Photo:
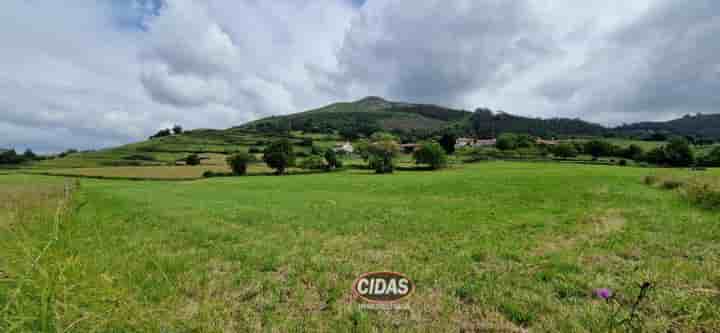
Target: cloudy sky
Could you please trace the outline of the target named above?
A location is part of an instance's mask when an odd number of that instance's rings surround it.
[[[578,117],[607,125],[643,120],[665,120],[688,113],[713,113],[720,104],[720,0],[323,0],[5,0],[0,17],[0,147],[32,148],[44,152],[75,148],[99,148],[140,140],[160,129],[178,123],[187,128],[225,128],[267,115],[292,113],[338,101],[376,95],[395,100],[441,104],[471,110],[483,106],[521,115],[544,117]]]

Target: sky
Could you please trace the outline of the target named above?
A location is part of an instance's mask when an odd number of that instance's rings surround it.
[[[690,113],[716,113],[720,100],[720,1],[712,0],[326,0],[303,1],[291,0],[6,0],[0,14],[0,148],[33,149],[40,152],[58,152],[69,148],[94,149],[139,141],[159,130],[177,123],[186,128],[226,128],[263,117],[298,112],[339,101],[356,100],[369,95],[400,101],[436,104],[469,110],[484,107],[525,116],[580,118],[606,125],[670,119]]]

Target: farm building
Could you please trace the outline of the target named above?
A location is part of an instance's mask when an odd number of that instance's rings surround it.
[[[340,144],[336,144],[334,150],[339,153],[344,153],[351,154],[354,152],[354,148],[350,142],[348,140],[347,142]]]
[[[494,146],[496,143],[496,139],[484,139],[464,138],[459,138],[456,143],[455,147],[457,148],[468,147],[475,147]]]

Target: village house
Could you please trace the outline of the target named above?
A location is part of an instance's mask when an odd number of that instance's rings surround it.
[[[351,154],[354,152],[354,148],[350,142],[346,141],[345,143],[337,144],[336,145],[334,149],[337,153]]]
[[[457,149],[465,147],[484,147],[493,146],[497,143],[496,139],[484,139],[464,138],[459,138],[456,142],[455,148]]]

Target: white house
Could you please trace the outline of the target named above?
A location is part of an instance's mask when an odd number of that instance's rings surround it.
[[[494,146],[496,143],[496,139],[483,139],[463,138],[459,138],[456,142],[455,148],[457,149],[465,147],[473,147]]]
[[[348,141],[344,142],[346,143],[341,144],[337,144],[334,150],[339,153],[344,153],[351,154],[354,152],[354,148],[350,142]]]

